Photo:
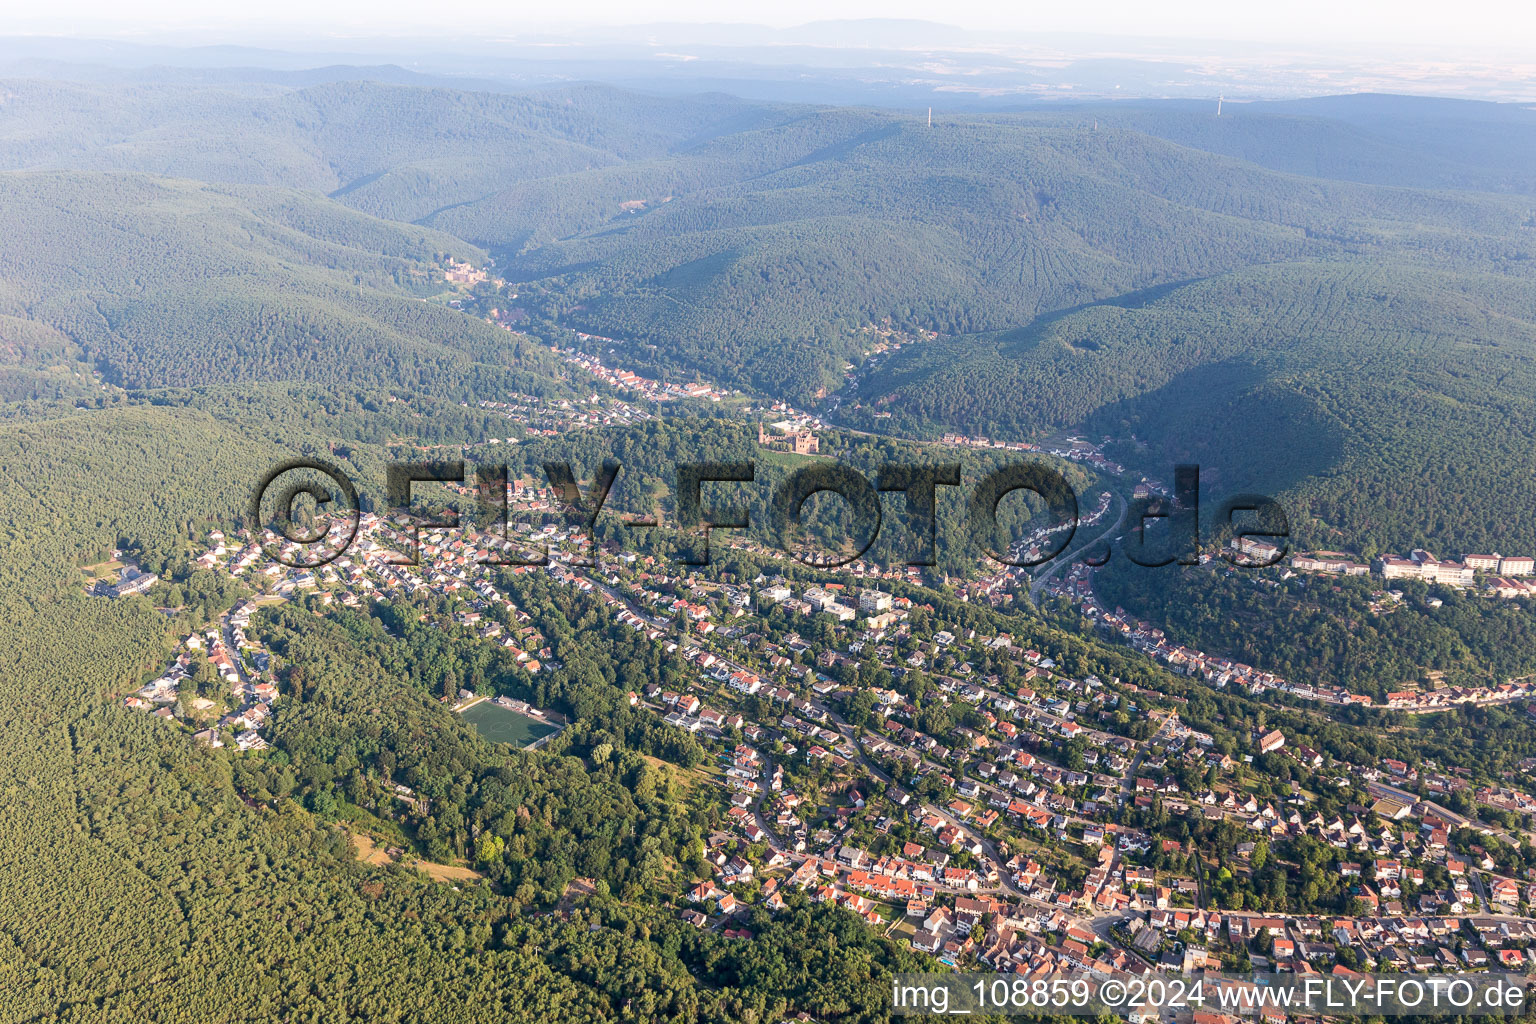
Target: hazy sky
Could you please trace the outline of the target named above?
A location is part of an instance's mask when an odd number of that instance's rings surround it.
[[[1280,3],[1250,3],[1237,0],[1091,0],[1087,3],[986,0],[776,0],[772,3],[722,4],[715,0],[582,0],[534,4],[503,0],[456,0],[452,3],[424,3],[419,0],[270,0],[211,3],[206,0],[51,0],[42,4],[8,3],[0,14],[0,33],[160,36],[168,31],[186,41],[239,41],[239,32],[255,28],[284,34],[301,29],[316,44],[346,34],[462,36],[468,34],[508,34],[574,25],[627,25],[660,21],[744,22],[785,27],[828,18],[920,18],[972,29],[1063,32],[1275,42],[1279,44],[1359,45],[1362,51],[1413,44],[1436,48],[1526,54],[1536,62],[1536,3],[1531,0],[1286,0]]]

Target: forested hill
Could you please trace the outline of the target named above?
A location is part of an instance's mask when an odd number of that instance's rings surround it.
[[[1387,188],[1285,175],[1074,116],[983,118],[936,123],[890,114],[836,111],[714,141],[708,151],[776,150],[813,135],[820,147],[770,173],[688,192],[631,219],[525,252],[510,263],[509,275],[561,284],[571,320],[599,333],[657,345],[654,361],[701,367],[719,377],[804,394],[838,381],[843,360],[857,353],[845,328],[882,318],[952,334],[1020,327],[1046,313],[1153,287],[1270,263],[1394,257],[1477,266],[1527,260],[1534,252],[1528,199]],[[439,218],[449,229],[468,234],[470,209]],[[671,161],[678,166],[705,159],[697,152]]]
[[[531,387],[562,373],[552,353],[436,302],[421,300],[444,292],[444,260],[484,261],[484,253],[457,239],[429,229],[381,221],[311,193],[286,189],[208,185],[139,176],[74,173],[13,173],[0,175],[5,201],[0,207],[0,326],[7,397],[46,397],[49,390],[79,385],[81,374],[94,367],[106,382],[129,388],[192,386],[239,381],[288,381],[366,386],[457,397],[514,384]]]
[[[714,137],[790,116],[782,111],[719,94],[670,100],[593,85],[519,95],[430,89],[361,81],[330,82],[292,91],[155,84],[121,87],[14,80],[0,83],[0,169],[79,169],[144,172],[216,182],[282,185],[331,194],[358,209],[395,220],[416,221],[456,205],[481,199],[516,183],[658,156]]]
[[[959,428],[993,436],[1022,436],[1045,429],[1080,425],[1122,439],[1133,435],[1152,445],[1141,457],[1198,462],[1204,483],[1220,491],[1256,491],[1284,498],[1302,543],[1371,553],[1428,544],[1460,550],[1536,548],[1536,435],[1536,288],[1528,278],[1380,261],[1373,264],[1326,262],[1252,268],[1135,298],[1112,300],[1017,331],[952,339],[906,348],[847,396],[848,417],[856,422],[918,434]]]
[[[100,86],[12,80],[0,88],[0,167],[109,169],[302,188],[379,217],[428,225],[491,250],[512,275],[552,293],[549,310],[592,332],[643,342],[629,357],[666,370],[693,371],[801,399],[840,383],[843,364],[859,350],[848,328],[881,319],[953,334],[1018,328],[1044,313],[1264,263],[1391,255],[1476,266],[1529,258],[1530,200],[1512,193],[1530,192],[1531,114],[1507,106],[1376,97],[1307,106],[1237,105],[1221,118],[1175,107],[1078,108],[1008,115],[944,115],[930,127],[915,113],[760,104],[718,95],[660,99],[594,85],[510,95],[350,81],[281,92],[176,85]],[[1456,187],[1459,191],[1407,190],[1402,185]]]
[[[894,111],[775,106],[716,96],[659,99],[591,85],[512,96],[352,81],[281,92],[160,84],[123,89],[12,81],[0,104],[0,166],[128,169],[239,183],[207,186],[122,175],[23,174],[10,179],[0,220],[18,242],[0,287],[8,366],[0,374],[10,398],[63,387],[74,355],[85,355],[112,383],[153,388],[251,380],[399,387],[459,400],[555,372],[547,352],[419,298],[439,254],[490,250],[532,314],[627,342],[612,361],[654,375],[703,376],[803,403],[844,388],[847,365],[862,360],[871,321],[945,336],[858,372],[836,415],[868,430],[1031,434],[1080,427],[1152,440],[1156,459],[1198,458],[1215,484],[1287,493],[1318,540],[1337,545],[1536,546],[1536,495],[1508,485],[1507,467],[1524,465],[1534,370],[1529,308],[1536,257],[1531,112],[1513,106],[1362,96],[1200,111],[1161,104],[926,119]],[[82,249],[101,255],[82,273],[71,260]]]
[[[1177,102],[1082,107],[1081,115],[1150,134],[1190,147],[1239,158],[1275,170],[1330,179],[1399,186],[1459,189],[1536,195],[1536,111],[1525,105],[1369,94],[1298,100],[1223,104],[1219,118],[1214,105]]]

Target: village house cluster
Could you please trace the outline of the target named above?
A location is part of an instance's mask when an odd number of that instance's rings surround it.
[[[944,444],[956,447],[1032,452],[1038,452],[1085,464],[1098,471],[1117,476],[1122,475],[1125,471],[1123,466],[1104,455],[1103,449],[1111,441],[1107,437],[1097,445],[1079,437],[1070,437],[1059,443],[1036,444],[1031,442],[1002,440],[981,435],[967,435],[955,433],[947,433],[941,439]]]
[[[556,437],[571,431],[627,426],[652,419],[650,412],[614,397],[603,398],[593,393],[582,400],[559,398],[546,398],[518,393],[508,394],[506,401],[482,400],[478,407],[492,411],[519,425],[525,437]],[[501,438],[488,438],[484,443],[490,445],[503,443]],[[505,443],[517,443],[517,438],[507,437]]]
[[[264,750],[269,744],[260,732],[269,721],[279,696],[270,653],[246,637],[244,630],[256,605],[246,602],[221,616],[216,625],[201,635],[195,633],[185,637],[177,656],[160,675],[123,700],[126,707],[145,711],[165,720],[185,720],[195,731],[195,739],[211,747],[221,747],[229,737],[240,750]],[[220,693],[217,697],[197,695],[188,687],[198,661],[205,661],[218,680]]]
[[[715,837],[720,878],[695,890],[689,920],[734,932],[742,927],[744,907],[732,888],[751,880],[743,850],[766,842],[768,870],[793,867],[785,881],[811,892],[815,900],[839,902],[881,927],[909,932],[914,947],[957,963],[969,956],[1026,971],[1062,966],[1131,971],[1185,968],[1184,944],[1173,938],[1192,921],[1214,946],[1252,943],[1247,914],[1225,915],[1169,908],[1173,900],[1194,898],[1195,879],[1169,879],[1127,861],[1169,841],[1088,818],[1122,802],[1172,797],[1179,789],[1166,776],[1129,780],[1063,768],[975,732],[966,751],[947,746],[900,722],[912,709],[897,693],[875,693],[893,731],[854,742],[831,709],[847,699],[847,691],[813,670],[798,678],[815,681],[811,698],[708,652],[689,657],[727,693],[767,696],[790,707],[772,728],[683,694],[646,691],[672,719],[725,735],[737,731],[759,743],[778,734],[780,755],[824,762],[859,781],[862,758],[893,766],[890,776],[940,774],[954,798],[935,806],[903,794],[879,807],[881,828],[899,817],[932,836],[931,845],[907,843],[898,854],[871,855],[844,840],[850,822],[876,805],[852,788],[836,828],[806,833],[799,796],[787,791],[781,765],[760,789],[762,755],[740,745],[731,754],[732,819],[741,831],[736,841]],[[1418,896],[1419,913],[1473,914],[1479,905],[1466,884],[1463,861],[1445,852],[1448,823],[1423,810],[1426,831],[1417,837],[1369,824],[1378,812],[1398,823],[1416,808],[1386,801],[1345,821],[1263,802],[1229,789],[1192,793],[1184,805],[1188,813],[1231,818],[1267,839],[1309,834],[1337,848],[1379,854],[1358,897],[1381,914],[1344,921],[1361,954],[1422,966],[1421,943],[1401,944],[1420,935],[1419,923],[1399,902],[1403,890],[1393,871],[1411,884],[1424,875],[1405,858],[1441,858],[1458,880],[1449,891]],[[1001,739],[1022,734],[1016,722],[1058,741],[1088,738],[1097,767],[1124,772],[1139,745],[1123,737],[1081,727],[1074,702],[1025,687],[1014,697],[959,679],[945,681],[957,699],[987,705]],[[1001,820],[1101,852],[1083,887],[1067,891],[1031,858],[990,859],[986,834]],[[1155,746],[1230,772],[1234,762],[1210,749],[1210,737],[1181,723],[1175,713],[1160,714]],[[1123,931],[1142,945],[1089,953],[1099,939],[1089,928],[1088,916],[1120,914]],[[1097,696],[1094,682],[1063,680],[1039,652],[1016,651],[1050,685]],[[1275,942],[1276,963],[1302,971],[1337,942],[1292,947]],[[976,749],[997,751],[997,760],[974,764],[968,778],[948,766]],[[772,909],[782,905],[782,886],[775,874],[756,895]],[[1255,738],[1256,751],[1271,753],[1286,749],[1284,735],[1274,731]],[[626,608],[619,617],[665,641],[667,632]],[[1092,786],[1102,787],[1089,801],[1064,800],[1056,789]],[[782,584],[766,578],[757,582],[764,599],[783,602]],[[1306,919],[1275,918],[1288,933],[1311,935]],[[1322,756],[1302,746],[1292,756],[1320,769]],[[956,855],[980,859],[980,869],[952,865]],[[1476,947],[1459,954],[1462,966],[1482,960]],[[873,638],[865,631],[847,645],[865,650]],[[1495,884],[1491,898],[1505,899],[1509,885]],[[936,648],[958,641],[948,634],[934,637]],[[1142,762],[1154,772],[1166,754]],[[1335,766],[1374,779],[1378,772]],[[1160,935],[1182,949],[1171,956]],[[770,829],[791,830],[779,842]]]

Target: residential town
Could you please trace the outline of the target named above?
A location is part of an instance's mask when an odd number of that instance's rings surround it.
[[[552,668],[550,647],[484,561],[488,555],[548,547],[550,564],[507,569],[511,579],[536,575],[597,598],[618,627],[634,631],[692,667],[685,689],[644,686],[629,701],[715,751],[723,824],[707,842],[713,878],[694,887],[678,913],[697,926],[745,936],[749,907],[780,908],[789,890],[840,905],[939,961],[1038,976],[1070,968],[1108,976],[1214,967],[1292,971],[1525,969],[1525,947],[1536,935],[1536,884],[1503,874],[1476,839],[1508,833],[1439,804],[1469,787],[1460,775],[1397,763],[1345,764],[1269,730],[1230,752],[1181,719],[1177,702],[1115,679],[1070,676],[1049,656],[1002,633],[937,627],[913,572],[854,563],[838,583],[769,575],[733,584],[698,577],[635,553],[599,551],[574,527],[550,522],[510,541],[468,528],[422,534],[418,566],[394,564],[411,544],[407,518],[365,513],[348,552],[314,572],[264,561],[254,540],[214,537],[199,562],[248,580],[263,592],[222,616],[218,628],[188,638],[174,663],[127,701],[167,719],[204,710],[205,696],[181,702],[194,660],[206,658],[228,690],[227,710],[196,734],[212,746],[231,732],[241,749],[262,749],[260,730],[276,699],[270,660],[242,631],[262,601],[289,599],[342,608],[425,590],[454,602],[458,626],[483,641],[509,648],[530,676]],[[1237,860],[1221,870],[1254,871],[1270,845],[1304,843],[1336,852],[1350,892],[1347,914],[1290,914],[1212,905],[1211,856],[1145,821],[1152,815],[1234,830]],[[1158,661],[1221,688],[1273,689],[1330,702],[1359,702],[1348,694],[1321,692],[1165,642],[1159,633],[1093,603],[1090,570],[1079,564],[1056,585],[1094,619]],[[1267,787],[1254,773],[1255,759],[1279,757],[1319,785],[1365,798],[1323,813],[1307,789]],[[1536,812],[1522,779],[1473,794],[1477,803]],[[918,678],[957,723],[939,735],[924,728],[933,715],[908,694]],[[511,498],[525,512],[553,511],[551,492],[513,480]],[[1449,694],[1436,700],[1522,700],[1531,691],[1516,686],[1495,695]],[[867,666],[898,682],[892,687],[853,684]],[[508,631],[490,611],[505,607],[519,628]],[[1107,492],[1089,516],[1100,522],[1113,505]],[[1393,705],[1414,708],[1417,696],[1401,693]]]
[[[196,565],[238,578],[256,592],[183,641],[173,662],[124,701],[159,718],[182,722],[203,745],[259,752],[279,697],[274,659],[245,630],[265,604],[296,600],[319,612],[426,594],[450,603],[464,635],[506,649],[530,679],[560,667],[517,591],[534,578],[593,597],[616,629],[630,630],[686,666],[686,686],[643,685],[629,694],[630,704],[704,746],[721,817],[706,846],[712,877],[694,886],[677,912],[687,923],[747,938],[751,908],[783,909],[788,892],[845,907],[874,928],[943,963],[1039,976],[1075,969],[1106,977],[1209,968],[1295,972],[1521,970],[1536,930],[1536,883],[1504,872],[1484,842],[1521,843],[1525,834],[1446,806],[1458,800],[1527,818],[1536,812],[1528,775],[1484,787],[1430,763],[1350,763],[1288,738],[1281,729],[1255,730],[1234,747],[1181,718],[1181,698],[1113,677],[1069,674],[1051,655],[1010,635],[945,621],[932,599],[936,585],[977,606],[1004,609],[1025,596],[1065,596],[1087,621],[1173,672],[1221,691],[1414,712],[1536,699],[1536,681],[1395,691],[1379,706],[1370,696],[1299,681],[1169,641],[1161,628],[1097,601],[1093,566],[1072,557],[1035,572],[984,560],[964,579],[859,559],[813,581],[788,570],[730,581],[601,544],[563,518],[553,487],[512,478],[507,498],[517,526],[503,535],[467,526],[418,531],[407,515],[362,512],[347,550],[319,568],[292,568],[262,554],[297,547],[274,536],[210,534]],[[1315,851],[1346,888],[1332,914],[1246,906],[1242,896],[1277,848]],[[538,437],[636,422],[651,415],[643,406],[593,395],[580,402],[516,394],[482,404]],[[1416,549],[1408,559],[1378,559],[1378,575],[1466,587],[1483,578],[1491,593],[1532,572],[1530,558],[1472,555],[1447,563]],[[760,446],[814,456],[822,421],[779,403],[757,427]],[[1044,452],[1116,477],[1125,470],[1081,438],[1045,447],[952,435],[947,446]],[[1126,496],[1105,488],[1081,512],[1074,555],[1124,529]],[[649,401],[725,398],[710,387],[667,386],[603,368],[595,356],[565,352],[600,377]],[[458,712],[484,701],[559,727],[563,719],[520,698],[459,690],[441,695]],[[1365,576],[1371,567],[1334,551],[1293,556],[1290,571]],[[149,592],[156,580],[129,568],[94,592],[114,598]],[[1010,554],[1037,560],[1064,528],[1056,524],[1016,540]],[[744,534],[719,538],[727,550],[794,565]],[[1281,554],[1275,543],[1241,536],[1230,545],[1242,556],[1268,561]],[[1142,476],[1128,496],[1169,495],[1166,484]],[[1266,780],[1281,763],[1292,781],[1281,787]],[[1218,858],[1211,837],[1231,847]]]

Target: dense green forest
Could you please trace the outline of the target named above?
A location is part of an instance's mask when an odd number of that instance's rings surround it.
[[[95,86],[19,82],[5,112],[0,167],[134,170],[318,190],[367,213],[436,227],[489,249],[546,309],[579,327],[640,342],[626,354],[632,364],[705,374],[800,398],[839,384],[842,365],[861,351],[853,329],[884,318],[949,334],[1020,328],[1051,311],[1267,262],[1399,256],[1509,274],[1530,256],[1528,201],[1470,191],[1522,191],[1519,113],[1478,104],[1286,109],[1263,104],[1212,127],[1175,107],[956,117],[933,127],[891,112],[752,104],[717,95],[663,100],[593,86],[512,96],[337,82],[267,97],[180,86],[141,86],[127,94]],[[1336,132],[1333,148],[1379,168],[1356,176],[1265,159],[1266,152],[1316,153],[1286,133],[1298,120]],[[1488,177],[1432,172],[1401,153],[1439,138],[1436,158],[1482,167]],[[1215,130],[1266,140],[1270,150],[1205,141]],[[1457,185],[1458,193],[1376,187]],[[1393,156],[1368,157],[1372,143],[1389,147]]]
[[[15,329],[6,340],[11,374],[37,367],[40,383],[28,397],[48,397],[61,360],[76,357],[75,390],[82,370],[94,369],[105,383],[130,388],[193,386],[237,381],[288,380],[333,385],[357,384],[450,398],[548,388],[560,365],[549,351],[425,298],[443,293],[442,264],[448,258],[483,262],[481,252],[439,232],[380,221],[308,193],[247,187],[219,187],[143,177],[56,173],[19,173],[5,176],[0,226],[10,240],[0,253],[0,312]]]
[[[411,390],[438,399],[548,390],[559,373],[546,352],[418,298],[432,287],[429,265],[442,254],[484,259],[453,236],[357,217],[338,204],[431,225],[490,248],[540,325],[554,321],[629,340],[608,358],[662,376],[712,378],[799,400],[842,387],[844,364],[860,362],[872,320],[937,330],[944,338],[904,349],[842,392],[837,414],[850,425],[926,437],[948,430],[1025,437],[1072,428],[1148,441],[1147,464],[1199,461],[1210,491],[1256,490],[1283,498],[1302,544],[1358,548],[1536,549],[1530,465],[1533,217],[1520,178],[1524,115],[1501,106],[1379,98],[1242,107],[1220,120],[1165,106],[952,118],[933,129],[894,113],[752,104],[720,97],[662,100],[593,87],[509,97],[342,82],[262,98],[181,86],[144,86],[126,96],[99,87],[20,82],[8,108],[8,165],[134,168],[333,191],[336,203],[289,191],[35,174],[10,180],[12,236],[31,242],[7,271],[0,392],[16,400],[81,396],[95,387],[76,359],[94,364],[107,382],[142,388],[260,379]],[[263,162],[244,149],[188,144],[189,132],[269,141],[261,153],[311,161],[305,173]],[[83,245],[104,257],[82,280],[67,261]],[[201,153],[222,162],[219,171],[167,162]],[[1294,133],[1326,129],[1330,142],[1309,145]]]
[[[710,144],[717,148],[779,147],[786,132],[835,131],[836,141],[772,173],[681,195],[629,222],[612,223],[517,255],[506,267],[513,278],[559,280],[567,317],[593,331],[655,345],[654,361],[703,367],[717,377],[763,385],[782,376],[785,352],[816,360],[824,385],[833,383],[854,341],[847,329],[884,318],[953,335],[1021,327],[1045,312],[1254,265],[1323,258],[1408,256],[1465,261],[1469,267],[1531,255],[1528,202],[1499,197],[1386,189],[1288,176],[1073,117],[974,119],[932,127],[896,115],[829,112],[786,127],[747,132]]]
[[[1536,420],[1536,322],[1531,319],[1533,284],[1523,275],[1450,271],[1377,261],[1309,263],[1251,269],[1141,296],[1105,302],[1013,332],[910,346],[859,386],[860,423],[885,410],[895,428],[922,434],[948,426],[1012,438],[1076,424],[1121,440],[1134,437],[1152,446],[1136,459],[1197,462],[1207,490],[1267,493],[1283,500],[1298,544],[1375,553],[1426,545],[1458,551],[1536,549],[1531,429]]]

